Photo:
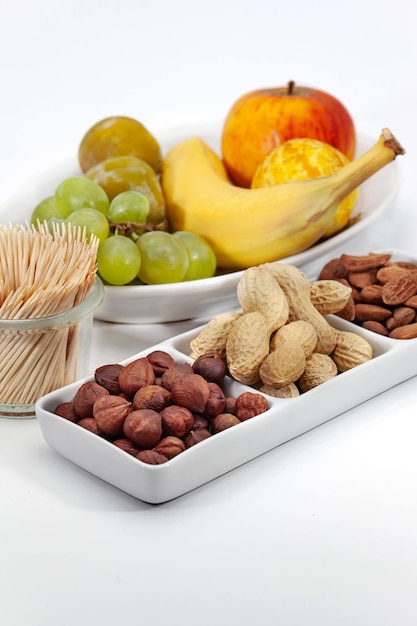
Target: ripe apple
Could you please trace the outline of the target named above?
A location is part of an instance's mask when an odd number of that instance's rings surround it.
[[[298,86],[291,80],[286,87],[277,87],[254,90],[241,96],[232,106],[226,117],[222,132],[221,143],[223,161],[232,182],[239,186],[249,188],[256,169],[260,162],[276,147],[287,140],[295,138],[313,138],[327,143],[338,149],[351,160],[354,156],[356,145],[356,133],[351,115],[340,101],[330,94],[315,88]]]

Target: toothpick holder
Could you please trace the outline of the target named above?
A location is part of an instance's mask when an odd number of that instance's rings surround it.
[[[96,277],[88,295],[80,304],[64,312],[52,316],[19,320],[9,319],[0,319],[0,417],[13,418],[35,418],[35,403],[43,395],[73,382],[88,374],[94,313],[103,301],[104,287],[100,279]]]

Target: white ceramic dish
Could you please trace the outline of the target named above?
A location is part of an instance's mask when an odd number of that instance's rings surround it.
[[[126,286],[120,287],[106,286],[103,303],[94,316],[99,320],[118,323],[159,323],[211,316],[237,307],[236,287],[242,272],[236,271],[208,279],[164,285]],[[358,222],[332,238],[320,242],[304,252],[285,258],[286,262],[302,267],[337,249],[341,250],[350,241],[371,228],[386,210],[393,205],[399,188],[399,174],[397,162],[393,162],[361,185],[359,199],[351,217],[361,216]],[[14,221],[23,221],[29,218],[32,210],[41,199],[52,194],[58,183],[67,176],[81,174],[75,157],[60,162],[43,172],[39,172],[25,183],[24,187],[13,191],[3,204],[7,209],[7,215],[13,215]],[[177,142],[193,135],[199,135],[220,154],[221,121],[180,127],[159,133],[155,132],[164,151]],[[362,154],[377,140],[358,132],[357,155]]]
[[[417,339],[400,341],[377,335],[331,315],[331,323],[340,329],[353,331],[365,337],[373,346],[373,359],[295,398],[283,399],[268,397],[269,407],[265,413],[215,435],[192,447],[166,463],[158,466],[146,465],[107,441],[54,414],[54,409],[59,403],[72,400],[82,380],[45,396],[36,404],[36,413],[43,436],[50,447],[67,459],[114,486],[141,500],[154,504],[170,500],[198,487],[344,412],[360,403],[417,374]],[[126,363],[157,348],[165,350],[173,355],[176,360],[189,361],[189,342],[200,330],[194,329],[133,356]],[[229,393],[234,396],[249,388],[234,381],[228,381]],[[395,259],[417,262],[417,260],[399,251],[389,250]]]

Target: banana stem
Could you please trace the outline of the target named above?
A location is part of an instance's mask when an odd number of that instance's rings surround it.
[[[404,149],[388,128],[384,128],[377,142],[366,152],[352,161],[330,176],[333,182],[332,189],[335,201],[341,201],[362,183],[393,160],[399,155],[406,154]]]

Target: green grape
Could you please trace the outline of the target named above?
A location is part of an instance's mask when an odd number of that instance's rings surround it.
[[[49,232],[51,233],[49,234],[54,234],[54,232],[61,233],[62,229],[61,224],[67,223],[66,222],[66,220],[62,218],[52,218],[48,220],[46,220],[46,224]]]
[[[36,206],[32,212],[31,217],[31,224],[37,226],[38,222],[43,223],[41,222],[57,219],[61,219],[65,217],[58,207],[54,196],[49,196],[40,201]]]
[[[110,232],[109,223],[106,216],[102,213],[92,208],[84,208],[75,211],[68,216],[65,221],[74,225],[75,226],[85,227],[88,240],[94,234],[99,240],[101,245],[107,238]]]
[[[130,222],[145,223],[150,210],[150,206],[148,198],[143,193],[132,190],[119,193],[112,201],[111,200],[107,216],[109,221],[117,223]]]
[[[142,260],[141,267],[138,276],[145,284],[161,284],[178,282],[182,281],[187,271],[189,262],[187,253],[183,245],[171,234],[164,231],[150,231],[141,236],[136,243],[140,251]]]
[[[100,246],[97,257],[98,272],[103,280],[112,285],[126,285],[136,278],[141,265],[141,255],[139,250],[135,243],[128,237],[121,235],[112,235]]]
[[[198,235],[187,231],[177,231],[172,235],[183,244],[187,252],[189,259],[189,267],[182,281],[188,281],[192,280],[212,277],[215,273],[217,265],[217,260],[214,251],[205,239]]]
[[[80,209],[87,208],[91,208],[100,212],[106,216],[109,208],[109,200],[104,190],[97,184],[85,177],[79,176],[64,179],[55,190],[55,198],[57,206],[63,217],[67,217],[72,213]]]

